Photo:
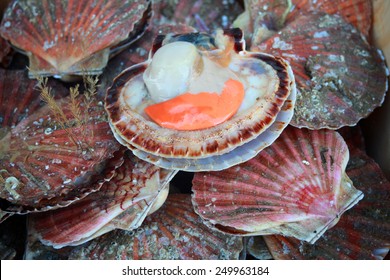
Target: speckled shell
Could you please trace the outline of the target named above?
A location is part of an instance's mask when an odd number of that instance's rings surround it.
[[[252,0],[245,1],[245,2],[245,12],[236,20],[235,25],[241,27],[251,35],[251,45],[259,44],[269,36],[278,31],[292,21],[299,17],[301,13],[314,12],[323,12],[329,14],[337,14],[343,17],[344,20],[353,25],[369,40],[372,23],[373,9],[371,0],[322,0],[318,1],[314,0],[291,0],[292,7],[288,7],[288,1],[284,1]]]
[[[212,227],[227,233],[243,235],[259,235],[280,234],[293,237],[313,243],[329,228],[335,225],[341,215],[359,201],[363,196],[362,192],[355,189],[345,173],[345,169],[349,156],[347,146],[339,134],[333,131],[327,130],[311,131],[288,127],[272,145],[261,152],[253,159],[237,166],[218,172],[196,173],[193,180],[193,202],[196,212]]]
[[[109,115],[109,120],[114,133],[119,142],[131,149],[138,156],[145,160],[165,168],[190,171],[209,170],[219,170],[241,162],[244,152],[232,153],[235,149],[245,144],[251,144],[244,150],[252,157],[263,148],[273,142],[290,121],[295,101],[295,84],[291,69],[282,59],[261,53],[252,53],[244,51],[241,31],[237,29],[224,32],[225,34],[234,35],[236,40],[235,50],[239,58],[232,60],[231,64],[241,68],[240,60],[250,57],[255,59],[258,65],[251,67],[249,71],[260,71],[255,74],[260,76],[266,73],[273,73],[277,75],[279,83],[274,92],[269,92],[257,100],[254,105],[244,112],[235,116],[221,124],[208,129],[189,131],[179,131],[161,127],[144,116],[144,113],[130,108],[123,100],[123,88],[130,83],[142,81],[142,74],[151,60],[126,69],[115,79],[113,85],[107,90],[106,101],[106,109]],[[175,36],[170,41],[184,41],[195,42],[196,46],[216,51],[216,47],[212,44],[213,38],[205,34],[194,33]],[[255,139],[269,130],[269,136],[266,140],[259,143]],[[229,153],[229,162],[211,157]],[[152,50],[152,55],[163,42],[164,37],[160,37]],[[276,120],[279,114],[282,115],[274,127],[270,127]]]
[[[47,105],[43,107],[22,121],[0,140],[0,148],[1,182],[0,195],[2,199],[0,206],[4,211],[23,213],[31,211],[41,211],[67,205],[91,192],[90,182],[97,180],[103,182],[113,176],[112,172],[106,178],[100,173],[105,166],[111,165],[115,168],[123,163],[122,157],[115,158],[113,153],[121,147],[113,136],[107,122],[103,105],[96,100],[92,102],[87,114],[84,99],[81,95],[77,98],[82,117],[86,121],[78,121],[69,109],[70,98],[66,97],[57,101],[58,106],[62,109],[67,120],[63,128],[59,119]],[[109,164],[107,160],[114,157],[113,163]]]
[[[153,206],[153,204],[162,193],[165,201],[168,182],[176,172],[162,170],[159,168],[136,158],[128,152],[125,157],[125,161],[123,165],[117,169],[114,176],[109,182],[105,183],[99,191],[91,194],[67,207],[48,212],[31,215],[30,222],[30,229],[36,237],[40,239],[44,244],[59,248],[66,246],[72,246],[81,244],[115,228],[120,228],[130,230],[138,227],[142,222]]]
[[[335,227],[329,230],[318,240],[314,246],[294,239],[280,236],[264,236],[266,242],[272,254],[275,259],[382,259],[388,254],[390,247],[390,184],[382,172],[377,164],[362,151],[357,148],[351,151],[351,158],[347,168],[347,172],[356,187],[362,190],[365,194],[364,199],[351,210],[345,213]]]
[[[168,198],[163,207],[157,212],[147,217],[141,227],[134,231],[125,231],[117,230],[100,237],[88,243],[73,250],[70,255],[70,259],[204,259],[237,259],[242,249],[242,238],[226,235],[212,230],[203,225],[201,219],[193,212],[191,204],[190,195],[184,194],[171,194]]]
[[[31,76],[42,75],[55,75],[61,77],[68,75],[100,74],[107,63],[110,53],[110,49],[127,39],[133,30],[136,23],[142,20],[150,1],[119,1],[97,0],[93,1],[55,0],[14,0],[9,6],[4,15],[0,30],[3,37],[10,41],[12,45],[26,53],[29,57],[30,63],[29,67]]]
[[[353,126],[361,119],[366,117],[377,107],[381,105],[388,87],[387,82],[388,70],[385,65],[384,58],[380,51],[369,45],[362,35],[353,27],[345,22],[340,16],[317,13],[313,14],[302,14],[278,33],[258,46],[252,46],[252,50],[269,52],[274,55],[280,55],[290,62],[297,84],[297,100],[296,109],[291,124],[297,127],[307,127],[311,129],[317,129],[326,128],[335,129],[345,126]]]

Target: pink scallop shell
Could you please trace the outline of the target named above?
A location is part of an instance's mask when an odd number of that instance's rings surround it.
[[[125,163],[117,169],[113,178],[102,186],[100,190],[89,195],[83,199],[74,203],[68,207],[42,213],[31,215],[30,224],[30,229],[44,244],[59,248],[66,246],[74,246],[88,241],[104,233],[119,227],[131,230],[138,227],[142,222],[155,201],[163,190],[167,188],[169,182],[175,172],[162,170],[148,163],[139,160],[128,152],[125,158]]]
[[[310,131],[288,127],[272,145],[261,152],[253,159],[237,166],[218,172],[196,173],[193,180],[193,202],[196,212],[212,227],[227,233],[243,235],[267,235],[276,233],[295,237],[313,243],[329,228],[335,225],[341,215],[355,204],[363,197],[362,193],[354,188],[345,173],[345,168],[349,158],[347,146],[339,134],[328,130]]]
[[[295,239],[276,235],[270,236],[264,236],[266,242],[272,254],[275,259],[383,259],[389,251],[390,247],[390,184],[377,164],[362,151],[354,148],[351,152],[351,158],[347,168],[347,172],[356,187],[362,190],[365,194],[364,199],[352,210],[345,213],[336,226],[329,230],[313,245],[308,244]]]
[[[0,190],[2,201],[1,205],[3,210],[13,212],[43,211],[56,207],[65,206],[91,192],[90,183],[101,171],[104,166],[110,165],[107,160],[112,158],[116,159],[112,165],[114,169],[123,162],[120,156],[114,157],[114,152],[118,150],[120,146],[112,135],[108,124],[105,120],[105,112],[103,106],[97,101],[93,101],[87,115],[88,119],[85,123],[79,123],[69,109],[70,97],[60,99],[56,102],[63,110],[68,120],[65,128],[61,126],[52,110],[46,105],[22,121],[0,140],[1,156],[0,160],[2,168],[1,173],[4,181]],[[85,114],[85,102],[83,97],[79,95],[80,109]],[[98,177],[102,182],[110,178],[113,174],[109,174],[107,178]]]
[[[258,46],[252,46],[252,50],[269,52],[274,55],[279,55],[288,60],[293,70],[297,84],[297,100],[296,109],[291,124],[297,127],[307,127],[311,129],[331,128],[335,129],[345,126],[353,126],[361,119],[367,117],[374,109],[382,104],[387,88],[387,81],[388,69],[386,68],[383,55],[374,47],[370,46],[364,38],[355,28],[348,24],[340,17],[336,15],[328,15],[321,13],[302,14],[278,33]]]
[[[133,30],[136,23],[141,20],[148,7],[150,1],[116,1],[101,0],[92,2],[84,0],[80,1],[42,0],[14,0],[8,7],[3,18],[0,31],[3,37],[11,42],[11,44],[23,51],[29,56],[30,64],[30,76],[43,75],[57,75],[61,77],[67,75],[100,74],[107,63],[110,53],[110,49],[127,39]]]
[[[157,212],[147,217],[141,227],[133,231],[126,231],[118,230],[111,232],[96,239],[87,244],[76,248],[70,255],[70,259],[204,259],[237,259],[242,249],[242,238],[238,237],[230,236],[212,230],[203,225],[201,220],[192,209],[190,195],[186,194],[171,194],[168,198],[163,207]]]

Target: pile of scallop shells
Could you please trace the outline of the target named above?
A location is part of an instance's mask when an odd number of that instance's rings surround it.
[[[325,259],[384,259],[390,248],[390,185],[377,164],[366,155],[360,122],[383,103],[388,87],[388,69],[381,51],[372,44],[372,0],[273,0],[216,1],[202,0],[92,0],[10,0],[4,8],[0,29],[0,251],[2,259]]]

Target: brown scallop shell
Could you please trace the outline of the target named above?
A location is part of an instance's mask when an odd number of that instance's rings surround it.
[[[349,211],[344,214],[336,226],[329,230],[313,245],[308,244],[295,239],[276,235],[272,236],[264,236],[265,240],[272,254],[275,259],[383,259],[389,251],[390,247],[390,184],[377,164],[362,151],[354,148],[351,152],[351,158],[347,168],[347,173],[355,185],[365,193],[365,196],[359,204]]]
[[[10,63],[12,59],[12,50],[10,45],[4,38],[0,37],[0,63],[3,67],[7,67]]]
[[[147,217],[141,227],[133,231],[127,231],[117,230],[102,236],[88,243],[73,250],[70,255],[70,259],[177,259],[237,259],[242,249],[242,238],[227,235],[213,231],[202,224],[201,220],[192,209],[190,194],[173,194],[168,197],[166,202],[159,211]]]
[[[366,117],[377,107],[381,105],[388,87],[387,82],[388,70],[385,65],[384,58],[380,51],[369,45],[362,35],[355,28],[348,24],[339,16],[320,13],[302,14],[276,34],[258,46],[252,46],[252,50],[269,52],[274,55],[279,55],[288,60],[293,70],[297,84],[297,102],[295,112],[291,124],[297,127],[307,127],[311,129],[319,129],[324,128],[337,129],[344,126],[353,126],[361,119]]]
[[[327,130],[312,131],[288,127],[272,145],[261,152],[253,159],[234,167],[218,172],[196,173],[193,180],[193,203],[196,211],[205,221],[209,225],[221,231],[233,234],[246,235],[266,235],[278,233],[286,236],[290,236],[313,243],[327,230],[336,224],[342,214],[360,200],[363,196],[362,192],[356,190],[345,173],[345,169],[349,156],[347,146],[339,134],[333,131]]]
[[[106,232],[119,228],[130,230],[137,228],[142,222],[152,207],[155,202],[168,186],[168,184],[175,172],[162,170],[157,167],[142,161],[127,152],[124,164],[116,170],[114,177],[103,185],[99,191],[91,194],[67,207],[42,213],[31,215],[30,224],[30,229],[44,244],[59,248],[66,246],[72,246],[83,243],[96,237]]]
[[[166,168],[190,170],[211,170],[198,167],[191,161],[229,153],[238,147],[250,142],[271,127],[280,112],[291,112],[295,102],[295,96],[289,102],[285,101],[295,93],[295,85],[291,70],[284,60],[262,53],[250,53],[243,50],[242,32],[238,29],[224,31],[226,35],[235,37],[235,50],[237,57],[230,63],[240,67],[247,67],[258,75],[264,75],[272,73],[277,75],[278,82],[274,92],[268,92],[258,99],[253,106],[241,114],[237,114],[229,120],[221,124],[208,129],[191,131],[179,131],[162,127],[145,117],[143,113],[129,107],[124,100],[122,88],[133,83],[143,82],[142,75],[151,60],[138,64],[123,71],[114,81],[113,85],[107,90],[106,100],[106,108],[111,126],[118,141],[132,150],[138,157],[138,151],[143,154],[142,159],[152,162],[157,165],[161,162],[157,160],[153,156],[163,159],[183,159],[186,163],[184,169],[181,161],[180,166],[159,165]],[[209,35],[198,33],[176,35],[172,40],[182,40],[199,43],[203,49],[208,42],[212,45],[210,49],[216,51],[216,46],[212,46],[213,38]],[[287,117],[278,126],[271,129],[280,133],[291,119]],[[158,37],[152,51],[152,55],[163,43],[164,37]],[[241,59],[246,62],[246,58],[253,58],[258,64],[251,66],[244,62],[240,63]],[[239,155],[234,155],[238,161],[228,162],[229,166],[242,162]],[[226,166],[217,168],[226,168]]]
[[[99,74],[106,65],[109,58],[111,48],[126,40],[134,29],[135,24],[142,20],[143,16],[147,11],[150,1],[123,1],[119,0],[111,1],[105,0],[94,2],[84,0],[80,1],[43,0],[14,0],[5,12],[1,25],[0,31],[2,36],[11,42],[11,44],[21,50],[29,56],[30,64],[30,76],[43,75],[55,75],[61,78],[68,75]]]
[[[81,94],[76,100],[80,111],[78,117],[70,111],[70,97],[63,98],[57,101],[58,110],[53,111],[46,105],[22,121],[0,140],[1,185],[0,194],[2,199],[1,204],[2,210],[21,213],[23,212],[48,210],[54,207],[66,206],[73,201],[82,197],[91,192],[90,184],[106,165],[110,165],[107,160],[114,157],[114,169],[123,162],[120,156],[116,157],[113,155],[120,147],[110,131],[102,103],[94,99],[89,106],[87,102]],[[109,179],[98,175],[99,181]],[[64,113],[63,118],[58,115],[59,111]]]

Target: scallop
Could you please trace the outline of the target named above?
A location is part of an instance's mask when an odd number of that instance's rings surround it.
[[[264,236],[267,245],[272,255],[276,259],[380,259],[384,259],[390,249],[390,212],[388,207],[390,199],[390,184],[377,164],[360,149],[353,148],[351,151],[351,158],[347,168],[347,173],[353,182],[353,184],[365,193],[364,199],[354,207],[353,211],[346,212],[335,226],[329,230],[313,245],[291,238],[278,235]]]
[[[45,76],[55,76],[65,80],[70,79],[75,75],[96,75],[101,74],[112,52],[116,53],[130,41],[140,36],[144,30],[149,11],[150,1],[117,0],[113,1],[96,1],[28,0],[14,0],[8,7],[2,20],[0,31],[2,36],[18,49],[29,57],[29,75],[33,78],[38,75]]]
[[[125,155],[125,162],[116,170],[112,179],[104,184],[99,191],[90,194],[84,198],[64,208],[31,215],[30,222],[30,230],[34,236],[46,245],[52,246],[55,248],[61,248],[65,246],[73,246],[84,243],[105,233],[113,230],[117,228],[131,230],[139,227],[147,215],[152,213],[158,209],[164,202],[168,193],[168,184],[170,180],[176,172],[172,171],[163,170],[149,163],[142,161],[135,157],[128,151]]]
[[[349,157],[348,149],[346,144],[338,133],[328,130],[320,130],[314,131],[297,129],[290,126],[282,134],[272,145],[261,152],[254,158],[246,162],[228,169],[216,172],[200,172],[195,174],[193,181],[193,203],[195,210],[204,220],[211,227],[230,234],[247,235],[262,235],[279,234],[293,237],[313,244],[325,232],[339,222],[340,216],[363,198],[363,193],[355,188],[345,172],[345,168]]]
[[[295,86],[293,74],[289,66],[283,59],[262,53],[245,52],[241,29],[218,31],[215,37],[201,33],[194,33],[157,37],[149,60],[126,69],[114,80],[113,84],[107,91],[105,103],[111,127],[118,141],[132,150],[136,156],[164,168],[190,171],[211,170],[220,170],[240,163],[256,155],[259,151],[273,142],[287,125],[291,119],[295,102]]]

